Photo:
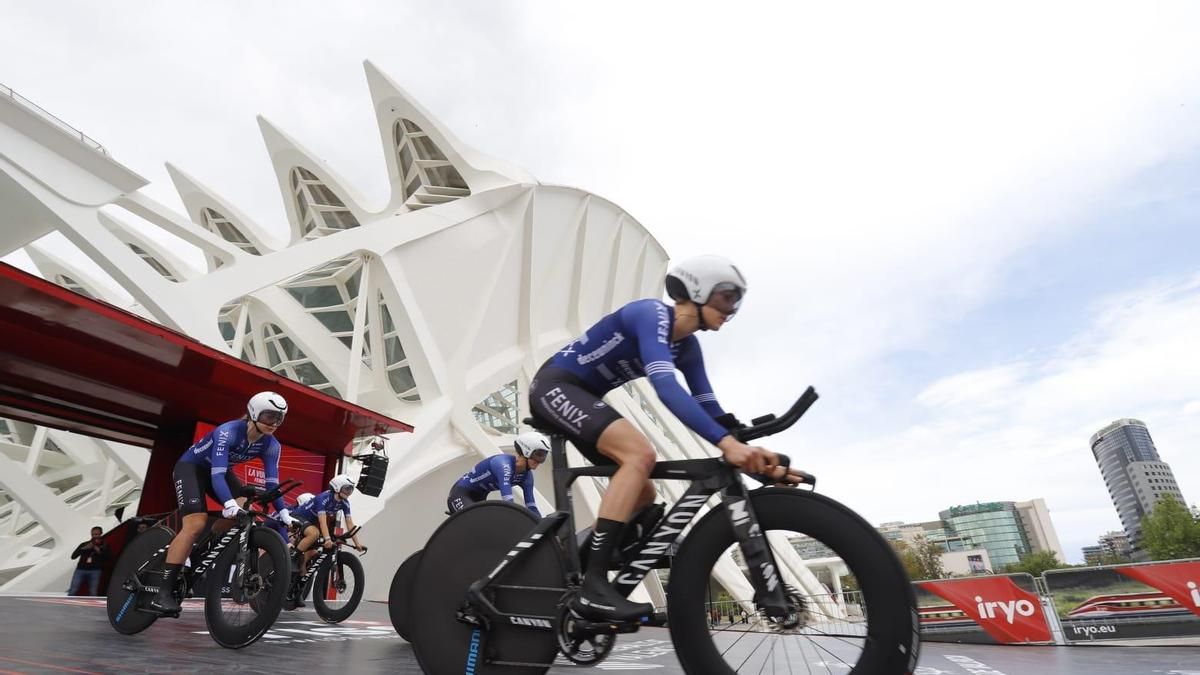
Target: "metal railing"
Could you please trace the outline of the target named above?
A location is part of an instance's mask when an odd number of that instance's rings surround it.
[[[866,635],[865,607],[860,591],[846,591],[840,594],[802,594],[805,610],[798,627],[790,631],[795,634],[810,634],[816,636],[835,634],[842,636]],[[705,603],[705,611],[708,617],[710,628],[716,631],[726,631],[769,632],[774,631],[760,614],[754,610],[753,600],[724,600]]]
[[[33,112],[54,125],[62,131],[75,138],[92,149],[108,156],[108,151],[98,142],[77,129],[18,93],[10,87],[0,84],[0,95],[5,95],[18,104]]]

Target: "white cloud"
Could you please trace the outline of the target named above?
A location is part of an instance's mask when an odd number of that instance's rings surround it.
[[[1079,546],[1090,544],[1103,531],[1120,527],[1087,444],[1090,435],[1114,419],[1133,416],[1146,422],[1162,458],[1171,465],[1186,500],[1200,500],[1200,460],[1194,450],[1200,443],[1200,427],[1186,415],[1196,411],[1196,383],[1200,381],[1200,361],[1195,354],[1200,341],[1200,275],[1174,283],[1158,283],[1100,302],[1091,325],[1048,355],[1014,364],[955,374],[934,382],[916,397],[926,411],[920,422],[885,438],[866,436],[838,455],[838,463],[852,456],[868,468],[853,477],[861,509],[880,518],[893,518],[899,505],[909,519],[925,519],[952,504],[1045,497],[1063,541],[1084,541],[1066,551],[1072,560],[1080,557]],[[912,477],[897,484],[895,475]],[[1060,520],[1058,512],[1075,514]]]

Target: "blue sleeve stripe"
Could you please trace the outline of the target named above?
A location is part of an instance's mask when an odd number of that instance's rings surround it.
[[[211,473],[214,474],[222,473],[226,473],[227,469],[227,467],[215,467],[211,469]]]
[[[675,370],[675,366],[672,362],[664,361],[655,361],[644,366],[644,369],[647,375],[663,372],[673,373]]]

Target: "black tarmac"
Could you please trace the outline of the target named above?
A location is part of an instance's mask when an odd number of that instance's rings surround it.
[[[365,603],[351,620],[339,625],[325,624],[309,609],[283,613],[274,627],[256,644],[236,652],[219,647],[206,633],[202,604],[190,599],[179,619],[161,619],[138,636],[119,635],[108,625],[103,598],[69,598],[50,596],[0,596],[0,673],[193,673],[208,672],[275,673],[284,672],[421,673],[411,646],[393,631],[384,603]],[[1131,646],[1022,647],[933,643],[924,643],[917,675],[1200,675],[1200,646],[1135,647]],[[681,672],[666,629],[646,629],[636,634],[623,636],[608,659],[590,671],[645,671],[659,675],[675,675]],[[823,660],[818,650],[781,655],[762,666],[762,673],[846,673],[844,665]],[[584,669],[564,662],[550,670],[554,674],[579,673]],[[729,632],[719,637],[730,642],[752,637]]]

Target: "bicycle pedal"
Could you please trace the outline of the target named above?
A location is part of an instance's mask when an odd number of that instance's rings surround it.
[[[458,622],[479,627],[486,627],[486,623],[473,613],[460,609],[456,611],[455,617]]]
[[[659,627],[667,626],[667,614],[664,612],[657,612],[652,615],[643,617],[641,618],[640,625],[644,626]]]
[[[637,621],[615,621],[611,622],[601,621],[592,621],[580,618],[576,618],[572,624],[571,629],[572,635],[577,637],[631,633],[638,631],[642,624]]]

